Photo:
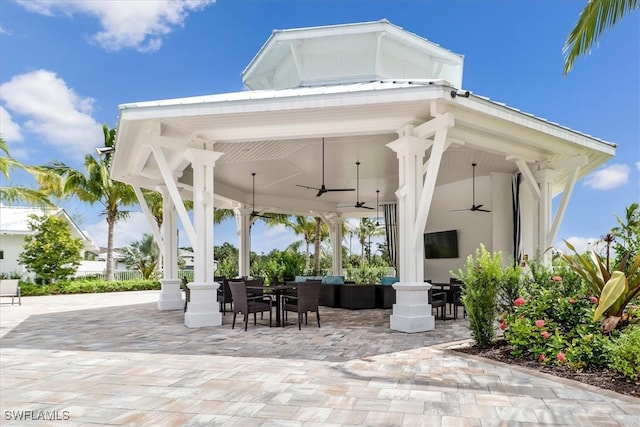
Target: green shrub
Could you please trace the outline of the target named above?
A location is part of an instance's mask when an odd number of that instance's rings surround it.
[[[513,266],[513,265],[503,270],[503,278],[498,291],[498,299],[499,311],[502,313],[510,313],[513,309],[513,302],[522,294],[523,288],[523,281],[522,268],[519,266]]]
[[[357,284],[375,284],[381,282],[382,277],[386,275],[388,268],[380,266],[371,266],[366,262],[359,268],[348,268],[346,272],[346,276],[345,280],[354,282]]]
[[[160,290],[160,282],[152,280],[141,280],[115,281],[111,282],[88,279],[87,280],[62,281],[49,285],[40,285],[25,283],[20,284],[22,296],[33,296],[63,294],[94,293],[117,292],[147,290]]]
[[[608,346],[609,356],[610,361],[609,366],[613,369],[619,372],[633,381],[638,381],[640,378],[640,326],[633,325],[626,328],[621,332],[619,336],[611,340]]]
[[[462,289],[462,301],[468,315],[472,338],[478,347],[485,348],[489,346],[495,337],[495,328],[494,323],[498,316],[498,291],[502,281],[501,253],[497,252],[493,254],[489,253],[482,244],[476,251],[475,258],[470,255],[467,259],[465,269],[459,271],[455,276],[463,281],[464,285]]]

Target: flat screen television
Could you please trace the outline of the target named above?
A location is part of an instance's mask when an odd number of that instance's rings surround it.
[[[446,230],[448,231],[433,232],[424,234],[424,250],[426,259],[454,258],[458,258],[458,243],[457,230]]]

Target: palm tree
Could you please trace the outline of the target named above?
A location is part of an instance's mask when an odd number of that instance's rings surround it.
[[[277,224],[282,224],[293,231],[296,235],[300,235],[303,237],[303,241],[305,245],[305,270],[309,270],[309,263],[310,245],[314,238],[316,231],[316,220],[310,220],[311,217],[303,216],[293,216],[293,220],[288,216],[284,222],[276,222],[270,220],[266,221],[267,226],[273,226]],[[302,240],[291,244],[289,249],[293,249],[298,247],[302,244]]]
[[[361,246],[361,262],[364,266],[365,256],[365,246],[369,238],[384,235],[384,231],[378,227],[373,219],[369,218],[361,218],[360,223],[358,227],[355,231],[357,235],[359,242]]]
[[[587,5],[580,14],[578,21],[566,40],[563,50],[565,54],[565,63],[563,73],[566,75],[571,70],[576,59],[581,55],[588,54],[591,50],[592,46],[597,43],[604,30],[611,28],[624,16],[640,8],[640,0],[590,0]]]
[[[99,202],[104,206],[104,213],[108,226],[106,280],[110,281],[114,280],[113,267],[113,247],[114,227],[116,222],[128,217],[129,212],[121,210],[121,206],[127,206],[135,204],[137,200],[134,190],[130,185],[112,180],[109,175],[109,170],[112,153],[107,153],[102,157],[98,159],[89,154],[85,155],[84,172],[74,169],[61,162],[54,162],[39,168],[45,174],[37,174],[36,179],[40,182],[41,191],[59,197],[68,197],[75,196],[82,201],[92,204]],[[115,140],[115,129],[109,129],[108,125],[103,125],[105,147],[113,147]]]
[[[326,240],[329,235],[329,231],[327,226],[320,217],[314,217],[315,225],[315,230],[313,242],[314,242],[314,272],[317,274],[320,270],[321,243]]]
[[[152,235],[145,233],[141,240],[132,242],[129,247],[124,248],[125,260],[128,266],[132,266],[141,272],[144,280],[149,279],[158,265],[159,257],[158,249]]]
[[[49,199],[47,195],[39,191],[22,186],[16,186],[12,187],[6,186],[0,186],[0,200],[11,203],[22,202],[32,205],[47,206],[53,207],[54,205]],[[14,169],[23,169],[33,174],[35,170],[28,166],[22,164],[10,156],[7,143],[0,136],[0,150],[3,154],[0,158],[0,172],[8,180],[10,177],[10,171]]]

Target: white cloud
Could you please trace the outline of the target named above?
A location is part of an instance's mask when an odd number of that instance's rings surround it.
[[[124,247],[129,246],[131,242],[136,241],[141,239],[144,233],[151,234],[151,230],[143,212],[132,212],[128,219],[119,221],[115,224],[114,231],[114,247]],[[108,225],[105,219],[101,217],[101,221],[83,228],[90,236],[97,245],[103,247],[107,247],[108,229]]]
[[[639,161],[635,163],[636,168],[640,171],[640,161]]]
[[[164,0],[122,1],[117,2],[107,1],[83,0],[70,1],[66,0],[19,0],[19,4],[29,10],[46,16],[83,14],[97,18],[100,22],[102,29],[91,38],[106,50],[116,51],[125,48],[133,48],[140,51],[153,51],[160,48],[163,37],[172,32],[174,28],[182,26],[190,11],[198,12],[216,0],[190,0],[186,1]]]
[[[5,29],[4,27],[0,26],[0,34],[3,35],[12,35],[11,31]]]
[[[610,190],[621,186],[627,183],[630,171],[630,167],[625,164],[613,164],[609,166],[592,173],[585,178],[584,185],[599,190]]]
[[[271,239],[272,238],[276,238],[283,234],[287,233],[291,233],[290,229],[289,229],[285,226],[281,224],[279,224],[269,227],[265,227],[264,231],[263,236]]]
[[[92,152],[95,147],[103,144],[104,136],[101,127],[91,116],[94,99],[78,96],[66,83],[53,72],[45,70],[39,70],[24,74],[15,76],[8,82],[0,85],[0,98],[11,113],[24,118],[23,130],[40,136],[44,144],[49,144],[55,147],[67,157],[82,159],[84,155]]]
[[[4,107],[0,106],[0,134],[5,142],[19,142],[23,140],[23,136],[21,132],[20,126],[12,119],[11,115]]]
[[[574,246],[577,252],[581,254],[588,250],[593,249],[597,251],[597,245],[600,241],[600,238],[591,237],[587,237],[571,236],[570,238],[564,239]],[[556,247],[563,252],[571,254],[572,252],[564,243],[564,241],[556,243]]]

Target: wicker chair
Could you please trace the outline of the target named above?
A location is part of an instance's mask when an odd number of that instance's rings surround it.
[[[247,330],[248,320],[249,314],[254,314],[254,326],[257,322],[257,313],[269,312],[269,327],[271,327],[272,321],[272,306],[270,302],[265,302],[262,295],[256,296],[247,296],[246,282],[242,281],[228,281],[233,300],[233,315],[232,330],[235,326],[236,314],[241,313],[244,315],[245,331]]]
[[[222,277],[215,277],[213,281],[220,283],[220,286],[217,291],[217,298],[220,307],[219,310],[222,311],[223,315],[226,314],[226,307],[228,303],[231,308],[233,307],[233,301],[230,288],[229,287],[228,281],[225,277],[221,276]]]
[[[431,305],[432,309],[436,308],[436,319],[438,315],[438,308],[440,308],[441,316],[441,320],[446,320],[445,314],[447,301],[446,296],[446,292],[435,292],[434,293],[432,289],[428,289],[428,301]]]
[[[297,287],[297,296],[285,295],[283,297],[282,309],[283,311],[283,328],[286,323],[286,313],[289,311],[298,313],[298,323],[299,331],[301,328],[302,315],[305,315],[305,324],[307,324],[307,316],[308,312],[316,312],[318,327],[320,327],[319,305],[320,291],[322,284],[321,280],[313,280],[299,283]]]

